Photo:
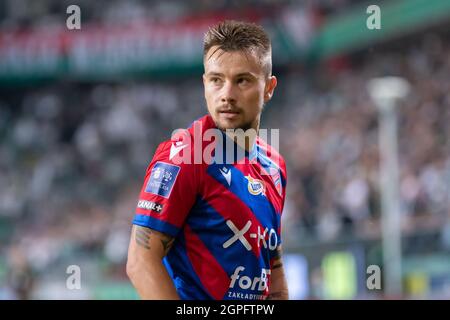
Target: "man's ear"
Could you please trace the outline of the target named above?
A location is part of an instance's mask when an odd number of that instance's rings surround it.
[[[274,90],[277,85],[277,78],[274,76],[270,76],[266,81],[264,96],[264,101],[265,103],[269,101],[272,97],[274,92]]]

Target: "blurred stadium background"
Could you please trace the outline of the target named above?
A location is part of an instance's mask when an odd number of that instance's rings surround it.
[[[450,2],[446,0],[402,0],[380,1],[332,0],[301,1],[277,0],[110,1],[0,0],[0,299],[134,299],[138,297],[124,273],[131,220],[146,168],[158,143],[206,112],[202,84],[202,36],[208,25],[225,18],[241,19],[261,23],[270,31],[273,43],[274,72],[280,80],[274,98],[263,114],[262,128],[280,128],[281,151],[288,163],[288,195],[283,218],[285,259],[292,299],[450,299]],[[411,92],[398,106],[399,191],[401,246],[401,290],[387,294],[383,280],[381,290],[369,290],[366,285],[368,265],[379,265],[384,271],[379,177],[378,112],[366,89],[369,79],[387,75],[401,76],[411,84]],[[381,30],[368,30],[366,7],[377,3],[381,9]],[[81,8],[81,30],[68,30],[66,8],[75,3]],[[67,290],[68,265],[78,265],[81,269],[81,290]]]

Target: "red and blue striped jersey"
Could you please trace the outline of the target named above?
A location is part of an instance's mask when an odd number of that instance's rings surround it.
[[[186,152],[192,161],[196,150],[201,149],[201,154],[210,147],[211,142],[204,141],[198,145],[195,140],[194,124],[200,124],[202,135],[207,129],[216,128],[211,116],[207,115],[196,121],[187,131],[189,139],[183,142],[177,136],[159,145],[148,167],[133,221],[133,224],[150,228],[175,237],[174,244],[163,261],[181,299],[214,299],[218,300],[233,299],[263,299],[269,294],[271,268],[276,254],[276,249],[281,243],[281,216],[284,204],[286,188],[286,168],[284,160],[278,153],[259,137],[255,138],[255,144],[250,153],[245,152],[245,161],[233,161],[229,163],[217,161],[206,161],[186,163],[174,162],[174,155]],[[219,153],[217,149],[212,148],[214,158]],[[234,142],[234,148],[238,148]]]

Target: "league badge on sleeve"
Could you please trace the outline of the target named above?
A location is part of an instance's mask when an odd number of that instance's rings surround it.
[[[172,190],[181,167],[163,162],[157,162],[154,166],[151,172],[150,177],[146,186],[145,192],[150,193],[161,196],[168,199]]]

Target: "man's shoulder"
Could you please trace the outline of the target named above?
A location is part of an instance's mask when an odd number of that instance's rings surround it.
[[[257,145],[260,153],[267,157],[269,159],[283,169],[286,167],[285,161],[283,157],[276,147],[273,146],[268,143],[262,138],[258,136],[256,142]]]
[[[179,160],[181,155],[184,161],[188,159],[193,160],[194,152],[195,147],[203,149],[204,147],[203,135],[206,130],[215,128],[215,125],[210,115],[206,115],[197,119],[191,123],[189,127],[174,130],[171,137],[161,142],[158,146],[155,152],[155,156],[172,161],[173,160]],[[196,143],[194,139],[200,139],[201,143],[200,144]],[[185,161],[188,164],[193,162]]]

